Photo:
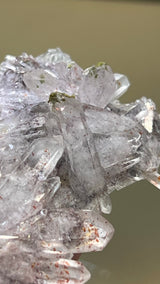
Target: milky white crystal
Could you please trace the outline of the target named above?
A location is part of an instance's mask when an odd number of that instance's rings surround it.
[[[147,179],[160,189],[160,177],[158,173],[160,150],[160,118],[151,99],[142,98],[131,104],[121,104],[117,99],[126,92],[129,86],[129,82],[126,76],[122,74],[113,73],[110,67],[102,62],[85,70],[80,67],[58,48],[49,50],[45,53],[35,58],[25,53],[18,57],[8,56],[0,66],[0,283],[35,284],[42,284],[85,283],[91,275],[82,264],[76,260],[76,256],[83,252],[98,251],[103,249],[112,237],[114,230],[111,224],[100,213],[110,213],[112,208],[110,194],[114,189],[118,190],[140,179]]]

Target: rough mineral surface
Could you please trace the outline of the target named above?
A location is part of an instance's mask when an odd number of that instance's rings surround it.
[[[89,279],[90,275],[86,268],[72,256],[84,252],[102,250],[112,237],[114,230],[111,224],[101,216],[101,212],[110,214],[111,208],[110,194],[114,189],[118,190],[141,179],[147,179],[160,189],[160,178],[158,173],[160,149],[160,118],[155,109],[155,105],[152,100],[144,97],[131,104],[121,104],[117,99],[129,88],[129,82],[126,76],[119,74],[114,74],[109,66],[104,63],[83,70],[65,54],[59,49],[53,49],[35,58],[24,53],[20,57],[7,56],[5,60],[0,66],[0,284],[45,284],[84,283]]]

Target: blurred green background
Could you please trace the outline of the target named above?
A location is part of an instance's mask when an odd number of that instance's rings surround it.
[[[104,61],[111,65],[114,72],[124,73],[129,77],[131,84],[130,89],[121,101],[130,102],[142,96],[152,97],[160,111],[160,6],[159,1],[107,1],[49,0],[28,1],[20,0],[0,0],[0,61],[7,54],[19,55],[24,51],[35,56],[44,52],[49,48],[59,47],[66,52],[82,67],[87,67],[100,61]],[[110,216],[107,216],[116,229],[115,236],[103,252],[83,255],[82,259],[93,273],[93,277],[87,284],[160,284],[160,192],[147,182],[143,181],[135,184],[119,192],[114,192],[112,196],[113,210]]]

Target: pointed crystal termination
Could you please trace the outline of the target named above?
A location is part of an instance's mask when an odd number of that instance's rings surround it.
[[[58,255],[50,253],[50,255],[46,256],[37,256],[27,247],[23,244],[14,242],[9,242],[8,245],[3,243],[3,248],[1,251],[0,259],[1,263],[0,272],[0,283],[9,283],[7,284],[16,283],[20,284],[25,283],[29,284],[33,283],[50,284],[52,283],[57,284],[64,284],[68,283],[73,284],[77,283],[80,284],[86,283],[90,278],[90,274],[88,270],[84,266],[81,262],[72,260],[70,259],[64,258],[62,253],[60,258]],[[8,269],[8,266],[11,266],[11,269]]]
[[[69,283],[72,279],[72,283],[85,283],[90,278],[90,274],[84,266],[80,262],[69,259],[74,253],[79,253],[102,250],[107,244],[113,236],[114,230],[111,224],[105,219],[95,212],[82,210],[76,211],[72,209],[63,209],[54,211],[42,212],[24,222],[22,222],[15,232],[15,236],[0,236],[0,246],[2,247],[0,251],[0,278],[2,273],[6,280],[12,273],[12,278],[16,277],[16,280],[23,281],[26,283],[34,283],[34,279],[55,281],[54,283]],[[7,265],[11,264],[13,271],[7,269]],[[14,258],[14,262],[12,265],[12,260]],[[3,267],[7,263],[4,270]]]
[[[114,95],[115,96],[114,99],[117,99],[123,95],[128,89],[130,85],[130,83],[128,79],[125,75],[116,73],[114,75],[116,81],[117,87],[117,88]]]
[[[11,175],[4,180],[0,185],[1,198],[0,200],[1,204],[0,209],[0,232],[17,224],[31,215],[42,209],[42,202],[47,196],[47,191],[44,191],[44,185],[47,178],[51,172],[52,172],[63,153],[63,142],[61,136],[56,136],[52,138],[42,138],[33,142],[30,146],[30,151],[27,151],[24,158],[18,167],[12,171]],[[24,204],[21,200],[25,200]],[[9,213],[12,209],[12,214]],[[58,183],[60,184],[60,180]]]
[[[108,243],[111,239],[114,233],[114,229],[112,225],[105,219],[97,213],[90,210],[74,210],[69,208],[69,209],[52,210],[48,210],[45,214],[42,211],[38,214],[28,219],[22,223],[20,225],[17,229],[14,234],[15,241],[26,242],[27,246],[31,246],[27,239],[29,235],[29,241],[35,241],[35,245],[38,254],[46,255],[50,253],[54,255],[59,254],[67,254],[80,253],[92,251],[99,251],[103,249]],[[4,235],[2,239],[6,240],[5,239]],[[16,239],[18,236],[18,240]]]
[[[84,71],[83,76],[82,82],[79,89],[79,98],[82,103],[95,106],[102,108],[105,108],[107,104],[113,100],[114,95],[116,91],[116,83],[113,72],[112,71],[110,67],[105,64],[102,64],[102,66],[93,66],[89,68]]]
[[[37,69],[24,74],[23,79],[23,80],[26,86],[34,92],[41,96],[47,96],[57,87],[58,83],[57,78],[55,78],[54,74],[46,71],[42,69]],[[31,80],[31,79],[34,75],[34,80]]]
[[[57,49],[49,49],[47,52],[36,57],[37,62],[39,62],[41,64],[47,66],[45,67],[49,66],[49,68],[53,64],[64,62],[64,63],[71,64],[73,62],[68,54],[67,54],[63,52],[62,52],[60,48],[55,48]]]
[[[84,113],[82,108],[78,101],[74,99],[66,99],[65,102],[57,103],[56,106],[56,110],[58,111],[59,119],[63,136],[69,159],[72,174],[70,174],[76,178],[70,178],[70,183],[72,187],[76,192],[80,199],[88,203],[87,197],[93,196],[102,192],[104,188],[105,184],[105,179],[103,174],[103,170],[100,165],[98,154],[94,145],[93,137],[87,126]]]

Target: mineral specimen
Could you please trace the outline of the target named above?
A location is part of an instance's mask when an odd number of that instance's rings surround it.
[[[118,190],[141,179],[147,179],[160,189],[160,178],[158,173],[160,149],[160,118],[155,109],[155,105],[152,100],[144,97],[131,104],[121,104],[117,99],[129,88],[129,82],[126,76],[119,74],[114,74],[109,66],[102,62],[85,70],[81,68],[58,48],[49,50],[45,53],[35,58],[24,53],[20,57],[8,56],[0,66],[0,284],[20,283],[29,284],[43,284],[84,283],[89,279],[90,275],[86,268],[78,261],[74,260],[74,255],[85,252],[102,250],[112,237],[114,230],[111,224],[100,213],[110,213],[111,209],[110,193],[114,190]]]

